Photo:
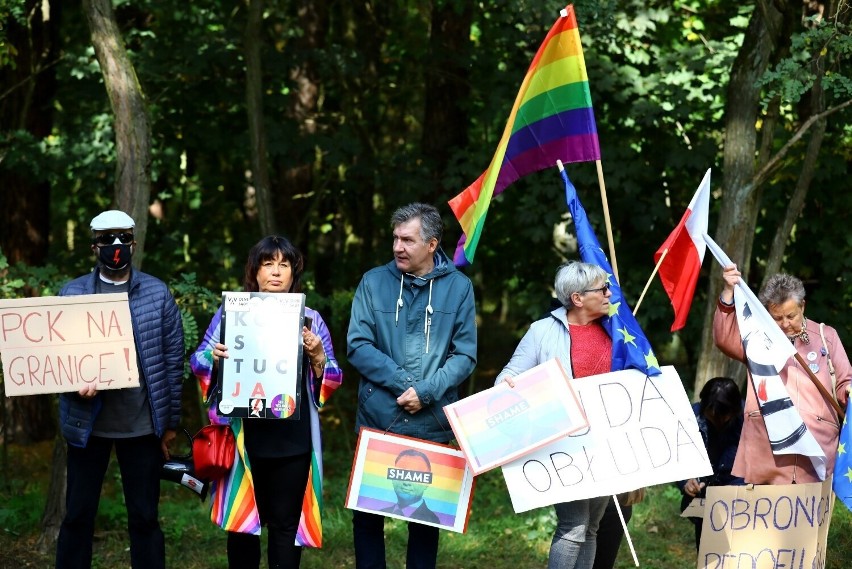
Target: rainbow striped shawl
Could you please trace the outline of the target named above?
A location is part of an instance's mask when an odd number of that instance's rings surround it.
[[[306,307],[306,314],[313,318],[312,331],[322,338],[327,357],[325,372],[319,387],[319,399],[314,400],[314,389],[308,389],[311,398],[310,413],[312,448],[311,466],[302,506],[302,511],[296,537],[296,544],[305,547],[322,547],[322,529],[321,516],[323,507],[322,492],[323,467],[322,462],[320,425],[318,409],[324,405],[328,398],[342,383],[342,373],[335,357],[329,331],[318,312]],[[211,484],[211,520],[224,530],[257,535],[261,534],[261,525],[256,504],[249,457],[246,453],[242,420],[236,419],[229,422],[236,438],[236,445],[234,466],[226,477]],[[202,343],[190,358],[190,365],[200,384],[203,398],[207,399],[213,365],[212,358],[212,346],[219,340],[222,311],[220,307],[208,328]],[[211,407],[208,414],[212,422],[223,422]],[[311,369],[311,381],[317,382]]]

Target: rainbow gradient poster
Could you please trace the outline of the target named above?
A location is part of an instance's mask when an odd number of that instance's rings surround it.
[[[508,463],[549,443],[588,427],[588,421],[562,367],[556,359],[551,359],[513,378],[514,388],[505,382],[449,405],[444,408],[455,436],[475,475]]]
[[[433,526],[461,533],[466,531],[472,498],[474,477],[462,452],[448,446],[362,427],[355,455],[345,504],[347,508]]]

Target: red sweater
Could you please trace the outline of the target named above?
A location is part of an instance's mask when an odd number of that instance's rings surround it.
[[[612,348],[612,343],[611,339],[598,320],[586,325],[569,324],[569,330],[571,338],[571,360],[573,371],[573,377],[579,378],[611,372]]]

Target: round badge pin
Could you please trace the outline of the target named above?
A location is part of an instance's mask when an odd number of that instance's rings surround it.
[[[813,351],[812,351],[808,353],[806,357],[807,357],[808,361],[814,362],[817,358],[817,353]]]
[[[233,412],[235,406],[233,402],[229,400],[222,400],[219,404],[219,410],[221,414],[227,415]]]
[[[813,373],[817,373],[819,370],[819,365],[815,363],[812,363],[808,366]]]

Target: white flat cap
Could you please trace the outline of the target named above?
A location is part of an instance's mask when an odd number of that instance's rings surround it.
[[[129,215],[122,211],[118,210],[108,210],[101,213],[92,219],[90,227],[92,231],[112,229],[131,229],[135,227],[135,222]]]

